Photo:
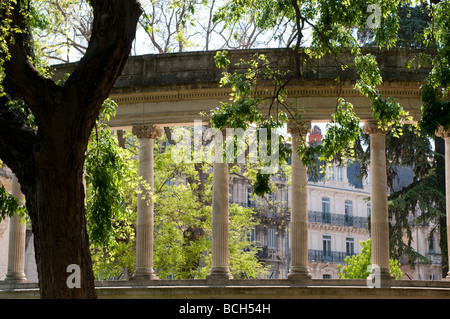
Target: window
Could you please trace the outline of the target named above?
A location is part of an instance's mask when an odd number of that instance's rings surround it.
[[[289,186],[286,186],[285,199],[287,206],[288,207],[290,207],[290,197]]]
[[[270,193],[266,195],[267,201],[270,203],[268,204],[273,204],[275,200],[275,195],[274,193]]]
[[[229,187],[229,203],[233,203],[233,187],[231,184]]]
[[[322,197],[322,222],[325,223],[329,223],[331,222],[330,207],[330,199],[326,197]]]
[[[325,213],[330,213],[330,199],[326,197],[322,197],[322,212]]]
[[[267,214],[268,218],[274,218],[276,215],[276,210],[274,205],[276,200],[275,193],[270,193],[266,195],[266,197],[268,205],[268,212]]]
[[[332,164],[328,166],[328,177],[330,181],[334,181],[334,167]]]
[[[256,232],[255,228],[249,228],[248,230],[247,228],[246,234],[246,238],[247,242],[254,243],[256,239]]]
[[[364,183],[368,186],[372,185],[371,184],[371,179],[370,172],[367,172],[366,183]]]
[[[331,274],[323,274],[323,279],[332,279],[332,278]]]
[[[435,242],[434,237],[430,237],[428,241],[428,245],[429,253],[433,254],[434,252],[435,254]]]
[[[371,215],[371,203],[367,203],[367,207],[366,205],[367,209],[367,217],[370,217]]]
[[[323,235],[323,256],[326,257],[331,257],[331,236],[329,235]]]
[[[351,216],[353,215],[352,210],[352,201],[348,200],[346,200],[345,203],[345,215],[347,216]]]
[[[249,207],[254,207],[254,201],[252,193],[252,189],[250,188],[246,188],[246,206]]]
[[[346,255],[349,256],[353,256],[354,254],[354,239],[352,238],[346,238]]]
[[[348,200],[346,200],[345,203],[345,225],[349,226],[353,225],[353,214],[352,201]]]
[[[342,182],[343,180],[343,171],[341,166],[337,166],[337,180],[338,182]]]
[[[267,244],[268,248],[277,248],[277,237],[276,230],[274,229],[268,229],[267,236]]]

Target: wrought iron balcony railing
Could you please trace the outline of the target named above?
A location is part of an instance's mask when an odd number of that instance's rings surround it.
[[[308,223],[322,223],[334,225],[345,226],[351,226],[359,228],[368,228],[368,217],[353,216],[349,216],[344,214],[326,213],[318,211],[308,211]],[[232,202],[244,207],[248,207],[253,209],[260,214],[266,213],[268,217],[276,215],[284,216],[287,219],[289,219],[290,213],[290,208],[286,205],[277,204],[273,205],[265,205],[260,203],[252,202],[246,203]]]
[[[310,250],[312,249],[308,250],[308,261],[311,262],[317,262],[338,263],[345,263],[345,258],[348,256],[352,256],[356,254],[348,254],[345,252],[326,251],[320,250]]]
[[[327,213],[316,211],[308,211],[308,222],[315,223],[323,223],[335,225],[346,226],[351,226],[361,228],[368,228],[368,218],[364,217],[354,216],[350,216],[342,214]]]
[[[337,263],[341,264],[345,263],[345,258],[348,256],[353,256],[357,254],[353,253],[340,252],[332,251],[328,251],[308,249],[308,262],[316,262]],[[278,255],[279,249],[272,249],[265,246],[259,246],[260,249],[256,255],[258,259],[273,259]],[[283,259],[279,259],[280,261]]]

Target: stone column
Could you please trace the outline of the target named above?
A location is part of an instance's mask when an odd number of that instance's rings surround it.
[[[379,127],[377,120],[370,120],[365,123],[364,130],[370,137],[370,165],[371,187],[371,243],[372,265],[372,273],[368,279],[372,280],[375,284],[379,284],[384,286],[389,284],[389,280],[393,278],[390,273],[389,262],[389,235],[388,212],[387,177],[386,164],[385,136],[389,129],[386,127]]]
[[[220,163],[216,157],[213,164],[212,208],[212,236],[211,247],[212,251],[211,258],[211,270],[208,279],[218,280],[223,279],[233,279],[228,266],[229,258],[229,192],[228,169],[228,165],[226,162]],[[223,141],[225,141],[225,132],[223,132]]]
[[[447,230],[447,240],[449,244],[450,242],[450,130],[445,131],[441,126],[436,133],[437,136],[443,138],[445,142],[445,168],[446,190],[446,212],[447,212],[446,216]],[[444,279],[445,280],[450,280],[450,270]],[[448,251],[448,260],[450,260],[450,249]]]
[[[292,137],[292,153],[291,176],[291,210],[290,233],[291,264],[288,275],[288,279],[306,281],[311,279],[310,270],[308,264],[308,241],[307,186],[308,177],[307,172],[307,167],[303,165],[299,156],[297,150],[302,141],[306,136],[310,129],[310,122],[302,124],[292,123],[288,125],[288,130]]]
[[[142,125],[132,127],[132,133],[136,135],[140,140],[139,163],[139,174],[142,178],[141,185],[141,189],[142,193],[138,196],[137,209],[136,240],[136,267],[133,279],[142,280],[158,279],[153,268],[153,201],[151,192],[153,191],[153,140],[161,136],[161,129],[153,125]]]
[[[9,227],[9,240],[8,263],[8,268],[5,281],[22,282],[27,281],[24,271],[25,267],[25,251],[26,229],[26,223],[22,221],[20,216],[16,213],[10,218]],[[15,175],[13,175],[12,184],[12,195],[19,200],[20,205],[24,205],[24,196],[20,189],[20,185]]]

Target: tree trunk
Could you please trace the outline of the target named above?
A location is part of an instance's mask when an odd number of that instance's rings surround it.
[[[31,64],[25,51],[23,33],[11,33],[13,38],[8,44],[10,59],[4,63],[6,78],[17,94],[0,97],[0,157],[12,170],[20,182],[32,224],[41,298],[96,298],[85,216],[83,177],[84,157],[89,137],[103,102],[108,96],[128,57],[135,34],[138,19],[142,11],[138,2],[130,0],[90,0],[94,15],[92,35],[87,52],[64,84],[59,86],[49,79],[43,77]],[[18,96],[23,99],[33,114],[38,128],[32,129],[18,112],[10,109],[7,102]],[[23,29],[19,0],[9,16],[13,26]]]
[[[84,188],[82,182],[83,175],[82,156],[78,156],[77,163],[61,166],[54,167],[40,168],[37,179],[37,196],[36,207],[37,215],[32,220],[32,225],[39,225],[38,231],[34,231],[36,253],[39,257],[37,258],[41,293],[41,298],[96,298],[91,258],[89,248],[89,240],[86,229],[86,223],[84,211]],[[79,278],[75,269],[68,266],[79,267]],[[79,279],[79,286],[76,284]]]

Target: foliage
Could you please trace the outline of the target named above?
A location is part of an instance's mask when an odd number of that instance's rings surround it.
[[[361,253],[353,256],[347,256],[345,259],[347,266],[338,265],[338,274],[340,279],[367,279],[370,273],[370,266],[372,265],[371,248],[370,239],[364,241],[360,241],[361,248]],[[389,261],[390,271],[391,275],[396,279],[401,279],[402,273],[398,260],[390,259]]]
[[[123,215],[127,213],[123,196],[120,192],[120,186],[128,171],[126,169],[117,141],[109,130],[100,121],[92,134],[91,139],[86,156],[86,181],[91,190],[87,195],[87,208],[86,215],[90,232],[90,237],[93,244],[108,243],[111,238],[111,234],[113,230],[113,223],[114,219],[121,219]]]
[[[326,126],[327,133],[320,144],[312,144],[308,145],[304,143],[301,145],[298,151],[304,164],[308,166],[309,171],[315,176],[317,176],[323,168],[316,165],[317,156],[322,163],[326,163],[338,159],[342,160],[354,158],[353,144],[357,141],[361,131],[359,119],[354,112],[352,104],[342,99],[338,99],[337,111],[332,115],[332,119]]]
[[[86,155],[86,210],[87,226],[91,242],[91,246],[94,274],[99,279],[119,278],[125,269],[132,274],[134,270],[135,253],[133,248],[135,235],[134,222],[136,218],[136,199],[139,180],[137,166],[133,149],[126,149],[119,147],[115,134],[103,123],[115,114],[117,105],[111,100],[107,99],[102,106],[100,119],[92,132]]]
[[[448,100],[446,100],[450,89],[450,29],[448,26],[448,17],[450,10],[450,1],[441,1],[433,5],[432,10],[432,19],[431,23],[424,33],[424,45],[432,50],[429,54],[422,55],[422,62],[431,64],[432,70],[429,74],[422,88],[422,99],[424,103],[422,107],[422,117],[418,123],[428,135],[433,136],[441,125],[446,130],[450,128],[450,105]]]
[[[438,179],[436,173],[436,169],[431,169],[429,173],[422,180],[414,182],[404,189],[389,196],[389,209],[390,219],[395,221],[390,228],[391,255],[398,256],[407,256],[409,264],[414,268],[416,262],[420,261],[429,262],[427,258],[414,251],[411,246],[412,239],[411,228],[411,223],[408,218],[411,213],[416,217],[412,222],[416,225],[427,224],[425,223],[439,224],[439,219],[446,216],[440,211],[445,205],[445,195],[439,190]],[[406,233],[406,243],[403,241]],[[432,231],[429,236],[434,236]],[[416,214],[417,210],[419,210],[420,214]]]
[[[26,207],[21,205],[17,199],[13,196],[7,192],[7,191],[3,185],[0,185],[0,222],[5,219],[9,217],[9,218],[13,217],[16,212],[20,217],[25,217],[26,213]]]
[[[395,44],[396,47],[407,48],[423,48],[423,31],[427,28],[430,21],[430,8],[426,1],[415,2],[407,1],[398,3],[397,15],[398,21],[398,27],[397,38]],[[361,45],[368,46],[378,46],[378,41],[375,37],[375,32],[379,29],[372,29],[367,26],[358,29],[358,39]]]
[[[419,122],[419,124],[424,131],[430,136],[434,136],[434,135],[441,125],[445,130],[450,129],[450,101],[446,100],[441,100],[444,95],[439,93],[438,86],[429,82],[422,85],[422,99],[424,103],[421,109],[422,113],[422,116]]]
[[[136,191],[139,180],[134,151],[119,147],[115,134],[103,123],[115,114],[117,104],[113,101],[108,99],[102,104],[100,119],[92,133],[86,156],[86,210],[87,226],[91,242],[91,247],[94,275],[99,279],[104,280],[113,278],[118,279],[125,271],[133,274],[135,265],[135,252],[133,248],[135,235],[134,222],[136,218],[136,203],[134,198],[138,197]]]
[[[3,65],[6,61],[10,59],[10,55],[8,46],[11,36],[16,32],[21,31],[16,29],[12,28],[12,21],[10,17],[13,6],[11,1],[0,1],[0,18],[1,16],[0,25],[0,83],[2,83],[5,77],[4,68],[3,70]],[[4,94],[2,85],[0,85],[0,97]]]
[[[15,213],[16,213],[23,218],[27,216],[27,211],[26,206],[21,204],[17,198],[16,198],[6,190],[5,186],[0,183],[0,222],[5,219],[13,217]],[[3,164],[0,159],[0,169],[2,168]]]
[[[43,30],[48,27],[44,15],[36,8],[37,4],[33,1],[7,0],[2,0],[0,3],[0,97],[4,94],[2,85],[5,75],[3,67],[4,62],[10,59],[9,45],[13,41],[16,34],[26,34],[30,32],[30,30]],[[20,10],[22,21],[20,27],[13,23],[11,16],[13,8],[16,4],[20,4]],[[45,66],[39,54],[30,54],[30,58],[37,69],[41,70],[45,75]],[[33,43],[28,43],[29,46],[33,46],[39,42],[34,40]]]

